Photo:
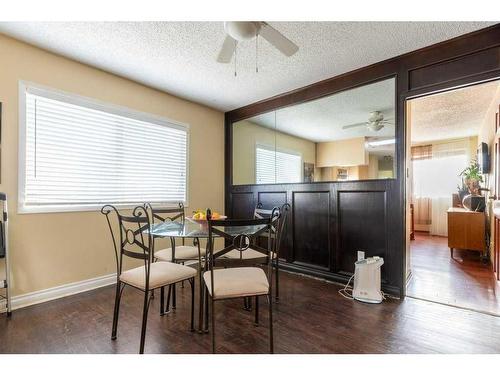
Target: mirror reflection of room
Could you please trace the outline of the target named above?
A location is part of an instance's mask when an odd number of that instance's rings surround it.
[[[345,91],[322,98],[259,115],[233,124],[233,185],[255,184],[300,183],[331,181],[346,181],[395,178],[395,79],[388,79]]]

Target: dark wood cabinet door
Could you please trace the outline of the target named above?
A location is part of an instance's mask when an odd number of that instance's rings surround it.
[[[354,272],[354,264],[357,259],[357,251],[365,251],[365,257],[378,256],[386,258],[387,241],[386,214],[386,195],[385,191],[338,191],[338,233],[337,266],[339,272],[351,273]]]
[[[330,191],[295,191],[293,195],[292,213],[293,217],[293,263],[308,265],[327,270],[329,269],[331,251],[330,250]]]

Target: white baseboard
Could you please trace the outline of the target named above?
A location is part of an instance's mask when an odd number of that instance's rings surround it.
[[[111,274],[103,276],[63,285],[38,291],[12,297],[11,302],[13,310],[29,306],[76,294],[113,284],[116,282],[116,274]],[[1,306],[0,311],[5,311],[5,306]]]

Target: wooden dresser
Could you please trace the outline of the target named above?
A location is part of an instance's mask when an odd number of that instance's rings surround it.
[[[466,249],[480,251],[483,255],[486,249],[485,232],[485,213],[470,211],[463,208],[452,207],[448,209],[448,246],[450,250],[451,257],[453,257],[453,249]]]

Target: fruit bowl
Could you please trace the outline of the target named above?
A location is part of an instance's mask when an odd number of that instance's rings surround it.
[[[202,218],[197,218],[196,215],[192,215],[194,216],[185,216],[187,217],[185,218],[194,223],[200,224],[200,226],[205,227],[209,226],[208,225],[208,222],[205,215],[202,216]],[[227,218],[227,216],[226,216],[218,214],[214,217],[213,216],[213,220],[223,220]]]

